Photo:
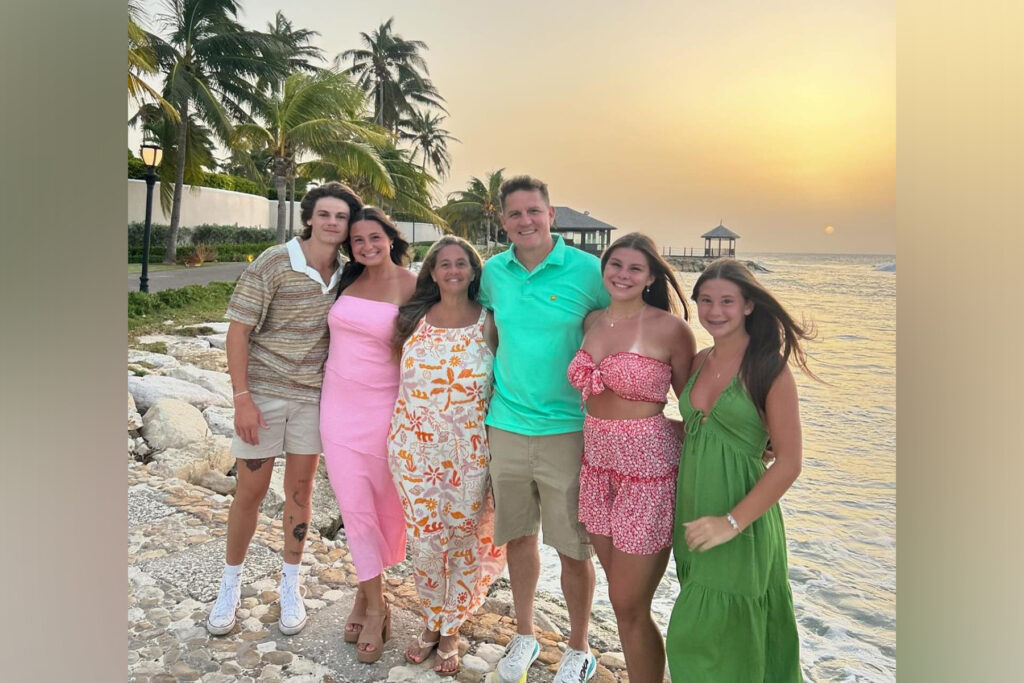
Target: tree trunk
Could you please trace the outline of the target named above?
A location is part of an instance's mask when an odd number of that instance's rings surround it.
[[[287,178],[275,172],[273,180],[277,196],[277,243],[281,244],[285,242],[285,238],[287,226],[286,210],[288,206],[287,201]]]
[[[179,125],[177,145],[175,181],[172,203],[170,222],[165,248],[163,263],[172,264],[176,262],[177,237],[179,228],[186,159],[186,151],[188,128],[188,100],[186,99],[182,105],[179,113],[181,121]]]
[[[288,235],[290,240],[294,235],[294,231],[293,227],[294,219],[295,185],[296,180],[294,175],[291,175],[289,183],[288,227]]]

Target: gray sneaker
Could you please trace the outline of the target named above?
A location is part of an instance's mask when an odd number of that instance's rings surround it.
[[[234,628],[236,620],[236,610],[240,603],[240,581],[231,582],[223,576],[217,599],[211,609],[206,624],[208,632],[213,635],[224,635],[228,633]]]
[[[517,634],[506,647],[505,654],[499,662],[496,668],[497,683],[519,683],[526,678],[526,672],[539,655],[540,651],[539,643],[535,637]]]
[[[596,671],[597,661],[592,653],[568,648],[563,654],[558,671],[553,679],[553,683],[584,683],[594,676]]]

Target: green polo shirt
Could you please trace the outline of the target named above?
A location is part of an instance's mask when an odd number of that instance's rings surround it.
[[[531,273],[515,258],[514,247],[489,259],[484,266],[481,279],[480,302],[493,311],[499,339],[494,366],[494,387],[486,424],[511,432],[533,436],[567,433],[582,430],[584,416],[580,408],[580,394],[567,382],[567,367],[582,343],[584,317],[591,311],[608,306],[610,298],[602,283],[599,259],[588,253],[566,245],[560,236],[554,235],[554,248]]]

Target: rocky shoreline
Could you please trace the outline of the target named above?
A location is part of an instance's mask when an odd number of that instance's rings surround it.
[[[208,636],[203,623],[217,593],[223,561],[228,510],[234,488],[234,463],[228,451],[233,416],[223,343],[226,323],[210,323],[181,330],[182,334],[142,337],[128,352],[129,649],[128,680],[151,683],[175,681],[329,683],[387,681],[396,683],[444,680],[432,672],[432,657],[419,666],[406,663],[402,652],[421,628],[414,585],[407,561],[387,572],[387,596],[393,608],[393,634],[376,665],[357,664],[354,646],[342,642],[343,625],[354,598],[357,581],[339,513],[322,463],[314,493],[314,517],[301,564],[309,624],[298,636],[284,636],[278,629],[277,587],[280,576],[282,483],[278,469],[264,504],[243,573],[242,603],[234,631],[222,637]],[[461,629],[462,681],[480,681],[492,670],[515,631],[514,610],[506,579],[497,580],[482,607]],[[568,617],[559,596],[539,594],[534,612],[542,653],[529,672],[529,681],[551,681],[565,645]],[[628,681],[614,625],[595,618],[589,641],[600,661],[595,682]]]

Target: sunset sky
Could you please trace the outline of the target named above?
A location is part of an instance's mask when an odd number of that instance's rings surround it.
[[[506,175],[530,172],[549,183],[553,203],[586,212],[625,231],[639,230],[672,247],[700,247],[699,235],[720,222],[741,235],[738,251],[894,253],[895,249],[894,180],[895,124],[894,22],[890,3],[879,0],[779,0],[769,3],[729,0],[706,3],[648,0],[620,3],[521,0],[515,3],[407,0],[367,2],[243,0],[242,24],[262,30],[279,7],[295,25],[320,31],[318,44],[330,57],[359,45],[359,37],[393,16],[397,35],[426,42],[430,77],[448,104],[447,129],[462,141],[449,146],[454,164],[441,192],[463,189],[468,179],[504,167]],[[148,0],[143,6],[151,17],[160,3]]]

